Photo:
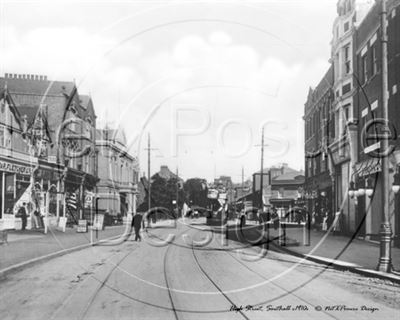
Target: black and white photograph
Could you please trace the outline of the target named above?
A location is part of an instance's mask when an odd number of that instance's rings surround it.
[[[88,320],[119,319],[145,320],[260,319],[345,319],[390,320],[400,318],[400,0],[0,0],[0,320]]]

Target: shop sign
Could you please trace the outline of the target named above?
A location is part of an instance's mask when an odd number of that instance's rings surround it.
[[[218,190],[214,189],[209,189],[208,192],[208,196],[207,194],[208,199],[217,199],[218,197]]]
[[[93,224],[93,230],[103,230],[104,226],[104,215],[102,214],[97,214],[94,219]]]
[[[4,161],[0,161],[0,170],[14,173],[26,175],[31,175],[32,171],[32,169],[30,166],[26,166],[9,163]]]
[[[65,217],[60,217],[58,225],[59,230],[63,231],[64,233],[66,230],[67,218]]]
[[[86,192],[85,197],[85,208],[89,208],[91,207],[93,203],[94,193],[90,192]]]
[[[77,231],[79,233],[84,233],[88,231],[87,226],[87,220],[85,220],[81,219],[83,220],[78,220],[78,224]]]

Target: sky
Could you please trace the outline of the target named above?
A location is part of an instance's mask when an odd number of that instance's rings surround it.
[[[129,152],[139,157],[141,172],[147,172],[147,144],[149,135],[151,144],[151,172],[155,173],[163,165],[168,165],[173,172],[177,169],[183,178],[200,177],[209,180],[221,175],[230,175],[235,182],[241,181],[242,166],[246,178],[261,168],[261,132],[264,127],[264,167],[286,162],[294,169],[304,169],[304,130],[302,118],[309,86],[316,86],[329,67],[331,28],[336,15],[336,0],[192,1],[73,1],[58,1],[0,0],[0,73],[21,73],[47,75],[50,80],[75,81],[81,94],[91,94],[96,111],[98,128],[106,123],[124,128],[128,141]]]

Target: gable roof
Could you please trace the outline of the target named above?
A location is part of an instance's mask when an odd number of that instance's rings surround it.
[[[28,127],[29,128],[34,122],[36,116],[39,109],[39,106],[19,106],[18,109],[22,119],[26,116]]]
[[[67,102],[72,99],[76,92],[76,87],[73,82],[59,81],[54,81],[27,79],[22,79],[13,77],[1,78],[0,76],[0,87],[6,85],[18,110],[22,111],[29,117],[31,122],[35,121],[32,118],[35,112],[41,104],[44,104],[46,109],[45,113],[50,132],[52,136],[51,138],[54,142],[57,129],[64,119],[65,118]],[[34,110],[28,111],[28,108],[33,108]]]
[[[6,99],[6,100],[8,103],[10,109],[17,123],[22,130],[21,123],[21,116],[18,110],[15,106],[15,104],[6,86],[5,87],[4,89],[0,89],[0,97]]]

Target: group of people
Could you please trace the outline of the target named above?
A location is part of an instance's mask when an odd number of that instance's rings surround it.
[[[314,230],[317,230],[326,231],[330,228],[334,221],[335,217],[334,213],[324,208],[320,208],[320,209],[316,208],[312,213],[312,217],[311,224]]]
[[[43,218],[36,206],[32,206],[31,202],[28,204],[24,201],[21,206],[18,209],[16,216],[17,218],[21,218],[22,222],[22,230],[25,230],[27,226],[28,216],[30,216],[32,225],[32,229],[36,229],[44,227]]]

